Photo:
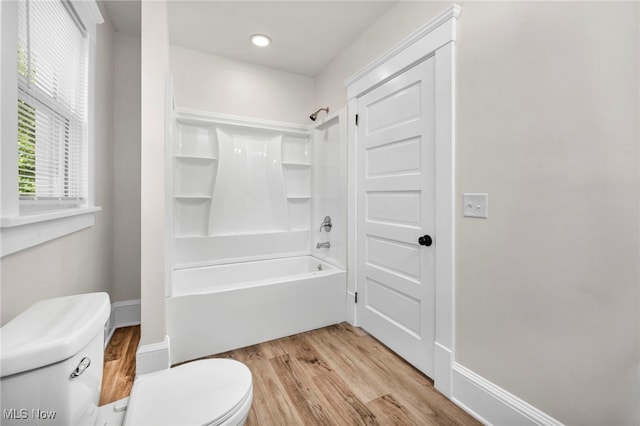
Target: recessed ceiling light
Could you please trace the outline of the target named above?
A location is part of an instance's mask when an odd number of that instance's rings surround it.
[[[259,47],[263,47],[267,46],[271,43],[271,39],[267,36],[262,34],[255,34],[250,37],[250,38],[253,44]]]

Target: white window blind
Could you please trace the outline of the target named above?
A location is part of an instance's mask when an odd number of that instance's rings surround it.
[[[34,204],[81,204],[87,193],[87,72],[88,61],[86,32],[70,3],[58,0],[19,0],[18,49],[18,174],[19,195],[23,202]]]

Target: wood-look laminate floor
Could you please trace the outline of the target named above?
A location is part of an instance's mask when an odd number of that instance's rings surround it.
[[[246,364],[253,372],[254,399],[246,425],[355,425],[368,424],[391,425],[480,425],[478,422],[434,389],[432,381],[362,330],[344,323],[212,356],[207,358],[233,358]],[[131,356],[105,357],[105,365],[118,359],[123,360],[123,365],[112,364],[110,374],[104,371],[102,404],[128,396],[135,368],[135,346],[131,343],[139,339],[139,330],[128,329],[122,334],[131,334],[131,338],[119,337],[115,343],[133,351]],[[122,350],[112,349],[112,354],[124,354]],[[107,398],[105,390],[112,393]]]
[[[135,375],[136,367],[136,353],[140,337],[140,326],[130,326],[116,329],[105,351],[104,358],[104,365],[102,385],[100,401],[99,405],[104,405],[129,396]]]

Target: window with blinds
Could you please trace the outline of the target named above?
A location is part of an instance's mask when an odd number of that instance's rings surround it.
[[[23,203],[41,205],[82,204],[87,192],[87,83],[88,53],[86,32],[70,3],[58,0],[19,0],[18,49],[18,176],[19,195]]]

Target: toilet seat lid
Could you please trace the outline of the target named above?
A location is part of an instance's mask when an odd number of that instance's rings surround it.
[[[229,359],[212,359],[191,362],[177,367],[139,376],[134,383],[123,425],[216,425],[230,417],[248,398],[252,397],[252,378],[250,370],[242,363]]]

